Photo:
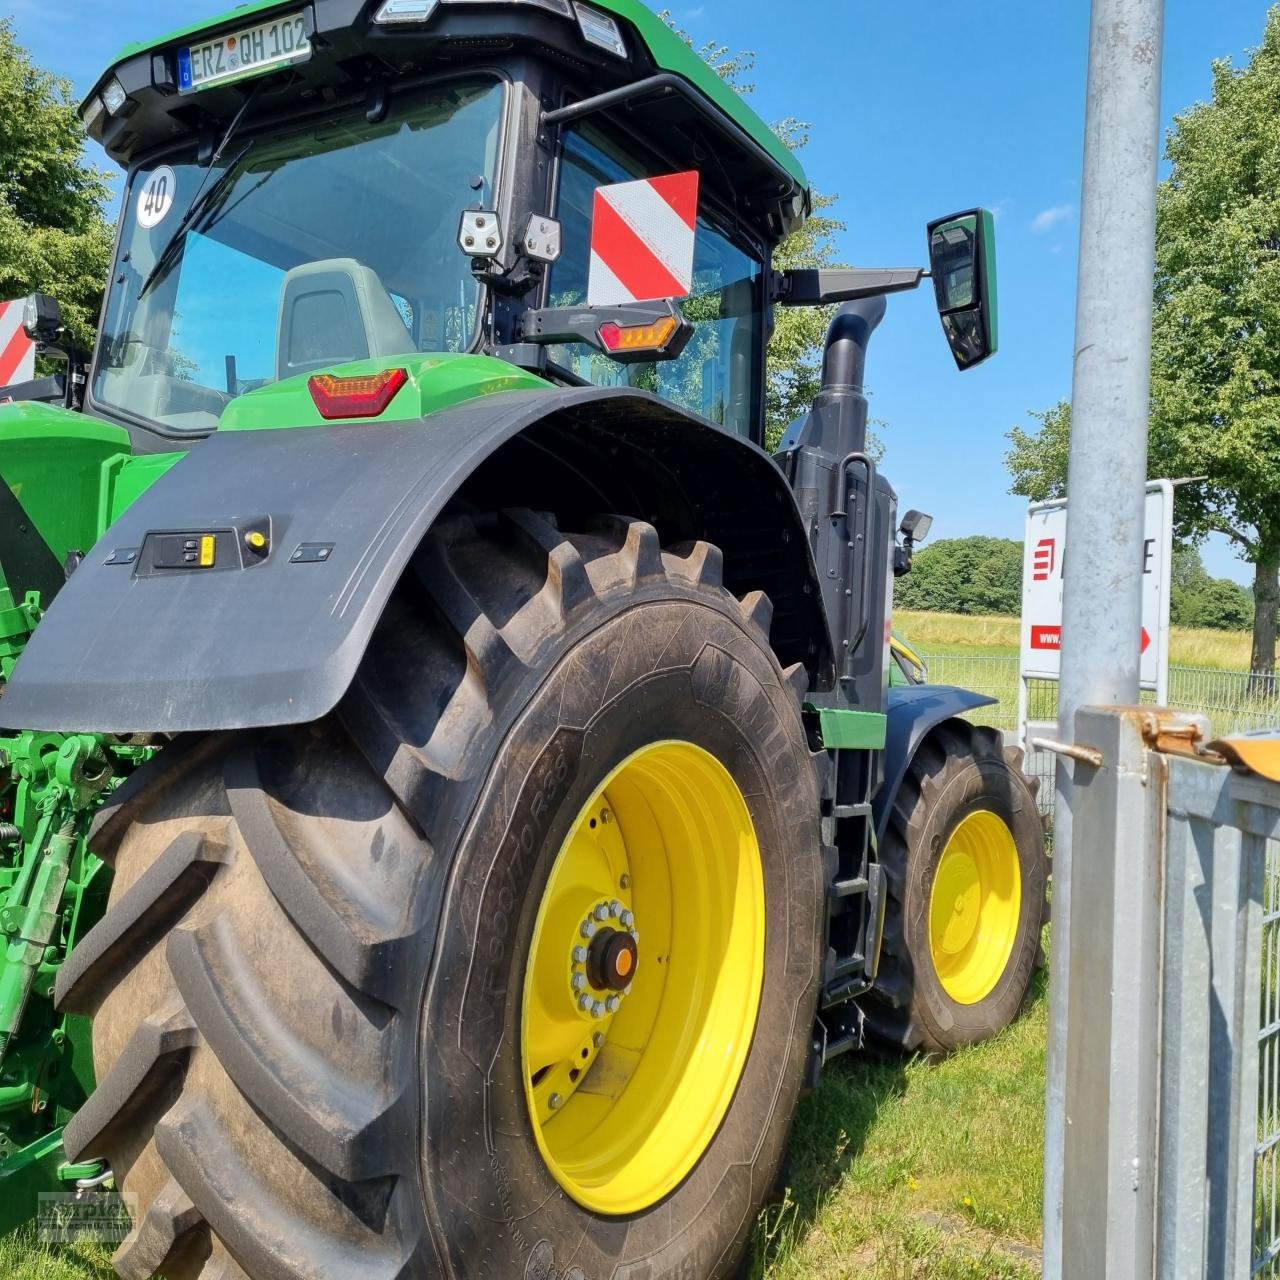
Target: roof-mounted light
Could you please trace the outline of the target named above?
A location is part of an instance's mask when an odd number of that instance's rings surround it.
[[[408,379],[407,369],[394,367],[371,375],[341,377],[330,373],[315,374],[308,380],[308,388],[318,411],[325,420],[378,417],[386,410]]]
[[[98,126],[105,112],[105,105],[100,96],[93,95],[84,102],[82,110],[82,121],[86,131],[91,132]]]
[[[373,22],[379,25],[422,24],[428,22],[437,8],[439,0],[385,0],[374,15]]]
[[[579,27],[584,38],[588,42],[624,60],[628,58],[628,50],[619,25],[612,17],[577,0],[573,1]]]
[[[119,115],[124,109],[129,100],[125,90],[118,78],[112,77],[103,88],[102,99],[108,112],[113,116]]]

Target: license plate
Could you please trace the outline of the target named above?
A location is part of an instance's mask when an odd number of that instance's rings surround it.
[[[279,67],[307,59],[311,52],[302,15],[294,14],[272,19],[178,51],[179,89],[184,92],[202,89],[218,83],[268,72]]]

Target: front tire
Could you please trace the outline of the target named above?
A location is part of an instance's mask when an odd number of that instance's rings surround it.
[[[952,720],[934,730],[920,746],[897,793],[880,854],[890,888],[878,981],[863,1007],[871,1034],[879,1041],[908,1051],[939,1054],[989,1039],[1013,1022],[1026,1002],[1039,958],[1048,872],[1044,833],[1031,780],[1022,773],[1020,752],[1006,751],[997,730]]]
[[[92,1013],[100,1088],[67,1131],[72,1154],[107,1158],[141,1213],[115,1264],[121,1276],[264,1280],[358,1276],[593,1280],[675,1274],[695,1280],[732,1274],[780,1164],[807,1057],[823,946],[816,772],[800,718],[801,671],[782,673],[767,643],[769,605],[759,594],[739,603],[720,585],[719,552],[704,543],[662,551],[651,526],[610,517],[587,534],[562,535],[548,519],[523,511],[449,522],[432,533],[380,625],[354,686],[337,713],[314,726],[204,738],[166,751],[113,801],[97,843],[117,864],[109,913],[64,967],[62,1004]],[[556,874],[577,834],[603,802],[635,847],[615,904],[635,916],[639,963],[621,1009],[594,1016],[597,970],[582,1031],[591,1050],[570,1090],[566,1061],[529,1055],[530,981],[576,978],[575,939],[558,936]],[[662,981],[663,969],[724,985],[729,997],[712,1029],[722,1073],[708,1091],[706,1062],[662,1094],[704,1026],[681,1022],[683,981]],[[699,1130],[668,1162],[642,1141],[670,1105]],[[721,780],[723,808],[698,814],[689,778]],[[621,912],[602,888],[591,902],[622,932]],[[742,899],[746,915],[716,909],[721,894]],[[644,1025],[664,1058],[645,1061]],[[735,842],[721,838],[727,813],[736,815]],[[646,788],[636,762],[667,783]]]

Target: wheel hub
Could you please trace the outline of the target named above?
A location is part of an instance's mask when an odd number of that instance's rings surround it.
[[[584,1020],[597,1021],[618,1011],[634,980],[639,960],[639,933],[635,926],[635,914],[620,899],[597,902],[579,922],[570,951],[569,976],[570,991],[577,1011]],[[595,1055],[588,1053],[588,1061]]]

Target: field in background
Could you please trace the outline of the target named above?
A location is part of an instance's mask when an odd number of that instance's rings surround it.
[[[1020,619],[1011,617],[990,617],[894,610],[894,629],[918,647],[932,653],[961,653],[978,652],[1017,656],[1019,648]],[[1232,632],[1174,627],[1171,632],[1170,665],[1248,672],[1251,660],[1251,633]]]

